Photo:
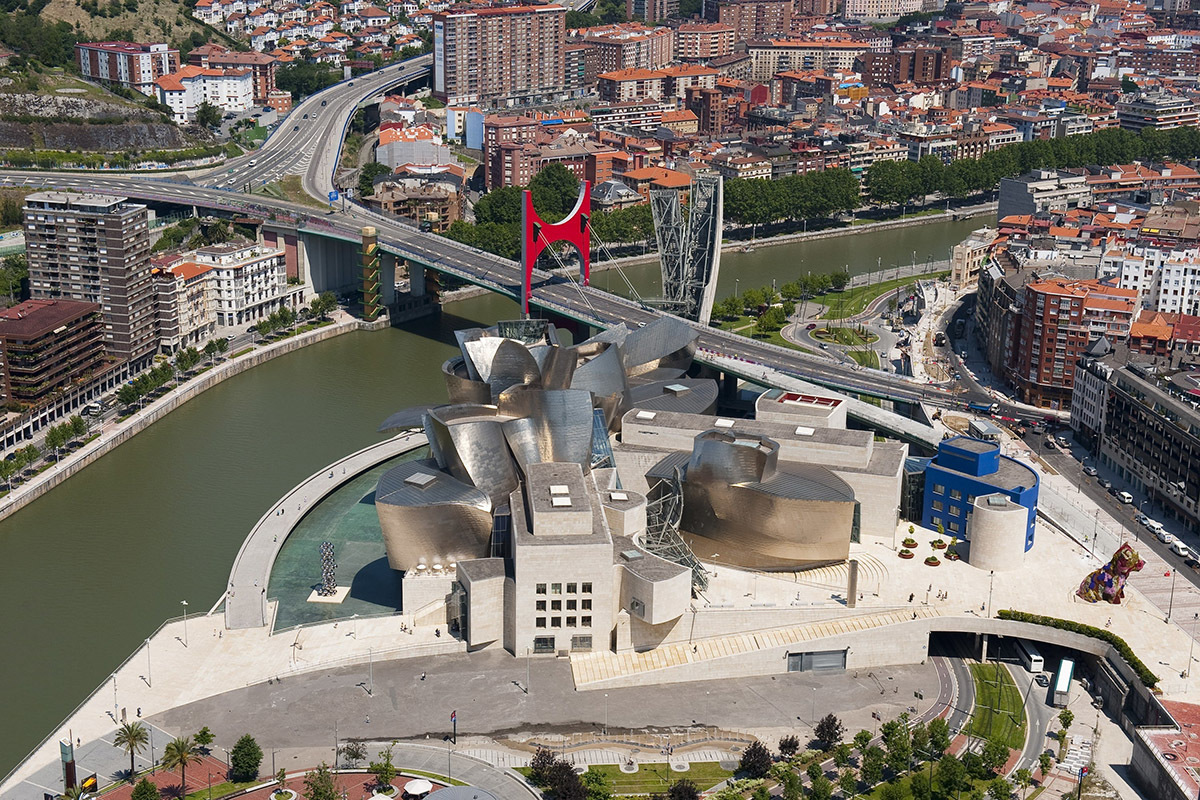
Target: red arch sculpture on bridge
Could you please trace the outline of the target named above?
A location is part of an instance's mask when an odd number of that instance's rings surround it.
[[[523,191],[522,216],[522,258],[523,274],[522,313],[528,317],[533,267],[538,257],[551,243],[565,241],[575,245],[579,250],[582,261],[580,279],[583,285],[588,285],[590,278],[590,181],[582,181],[577,201],[571,212],[559,223],[547,223],[539,217],[534,209],[531,191]]]

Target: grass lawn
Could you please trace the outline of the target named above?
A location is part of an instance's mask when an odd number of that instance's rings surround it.
[[[849,346],[860,346],[874,343],[878,340],[878,336],[869,332],[865,336],[853,327],[832,326],[827,329],[820,327],[813,331],[813,335],[819,339]]]
[[[756,322],[756,317],[743,315],[732,319],[722,319],[719,323],[719,329],[727,331],[732,331],[749,325],[753,326]]]
[[[779,331],[774,331],[761,335],[752,333],[752,331],[747,331],[742,335],[749,335],[749,338],[783,347],[788,349],[811,353],[816,352],[810,348],[796,344],[785,339]]]
[[[292,175],[286,177],[279,181],[255,188],[253,192],[257,194],[264,194],[315,208],[328,208],[327,204],[322,202],[311,196],[302,188],[301,176]]]
[[[1022,696],[1007,669],[995,662],[988,664],[970,664],[976,692],[976,712],[970,728],[971,735],[1001,741],[1011,749],[1020,749],[1024,747],[1026,735],[1026,721]]]
[[[236,782],[224,781],[220,783],[211,785],[211,796],[214,798],[219,798],[265,782],[265,779],[257,779],[253,781],[243,782]],[[189,794],[185,796],[184,800],[206,800],[210,795],[209,787],[205,788]]]
[[[879,369],[880,365],[878,354],[872,350],[854,350],[847,353],[852,359],[862,366],[874,369]]]
[[[914,283],[914,277],[907,277],[840,291],[830,291],[820,299],[828,310],[821,316],[825,319],[841,319],[861,313],[870,302],[879,297],[900,287]],[[948,271],[925,276],[921,279],[937,279],[949,274]]]
[[[236,358],[240,356],[250,352],[255,349],[252,345],[231,355],[230,358]]]
[[[432,779],[437,782],[442,783],[448,783],[455,786],[464,786],[469,785],[462,781],[434,773],[417,770],[407,769],[403,769],[400,774],[407,776],[412,775]]]
[[[721,768],[716,762],[692,763],[688,772],[673,772],[667,763],[640,764],[638,773],[632,774],[622,773],[617,765],[595,765],[589,768],[599,772],[612,784],[614,795],[640,795],[658,793],[665,793],[672,783],[684,778],[690,779],[703,791],[732,776],[732,772]]]
[[[922,217],[936,215],[945,213],[945,207],[937,207],[905,214],[885,220],[861,219],[855,219],[852,223],[853,226],[857,226],[871,224],[878,224],[881,222],[890,222],[898,220]]]
[[[865,794],[858,796],[867,800],[878,800],[883,797],[884,787],[888,786],[887,781],[879,784]],[[902,790],[900,796],[911,798],[912,794],[910,789],[912,778],[911,773],[896,781],[896,785]],[[974,788],[985,794],[990,781],[967,778]],[[934,793],[935,798],[947,796],[941,790],[936,778],[936,766],[935,764]],[[969,795],[971,789],[963,789],[962,792],[951,797],[961,796],[965,797]],[[926,773],[928,775],[928,766],[924,764]]]

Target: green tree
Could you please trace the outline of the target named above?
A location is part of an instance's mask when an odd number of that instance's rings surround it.
[[[1032,782],[1032,774],[1030,770],[1026,768],[1017,769],[1013,775],[1015,786],[1020,789],[1023,800]]]
[[[931,750],[939,756],[949,747],[950,743],[949,730],[949,726],[946,720],[940,717],[937,717],[929,721],[927,728],[929,735],[929,746]]]
[[[824,775],[824,771],[819,761],[815,760],[807,765],[805,771],[810,781],[814,781],[820,776]]]
[[[930,779],[927,773],[922,771],[916,771],[912,776],[910,783],[910,789],[914,800],[931,800],[932,794],[932,787]]]
[[[765,785],[760,785],[751,793],[751,800],[771,800],[771,796],[770,792]]]
[[[786,317],[781,307],[774,306],[769,308],[759,316],[756,322],[755,329],[756,333],[762,335],[774,331],[780,330],[786,322]]]
[[[169,771],[176,768],[180,769],[181,783],[180,797],[188,794],[186,780],[186,768],[189,763],[195,763],[202,760],[191,737],[176,737],[164,747],[162,758],[162,767]]]
[[[795,735],[788,735],[780,738],[778,745],[780,756],[785,759],[791,759],[799,749],[800,741]]]
[[[613,796],[612,785],[604,775],[597,770],[587,769],[580,778],[587,800],[610,800]],[[677,800],[696,800],[696,798],[681,797]],[[670,791],[676,790],[674,784]],[[685,791],[680,788],[680,792]]]
[[[833,751],[833,759],[836,767],[840,769],[845,767],[850,763],[852,750],[849,744],[844,742],[837,745]]]
[[[1066,731],[1071,727],[1074,719],[1074,714],[1068,709],[1062,709],[1058,715],[1058,720],[1063,730]]]
[[[204,726],[192,737],[201,752],[208,754],[210,745],[216,739],[208,726]]]
[[[858,780],[853,770],[847,769],[841,772],[838,779],[838,786],[842,794],[843,798],[852,798],[857,794]]]
[[[915,757],[920,761],[929,758],[930,754],[930,750],[929,746],[930,736],[927,727],[922,723],[918,723],[912,727],[910,735],[910,744]]]
[[[212,128],[220,125],[222,116],[220,108],[206,101],[197,106],[195,121],[198,125],[205,128]]]
[[[740,760],[738,771],[751,778],[765,778],[769,772],[772,762],[771,754],[761,742],[755,740],[744,751]]]
[[[133,788],[131,796],[131,800],[161,800],[161,795],[159,789],[146,778],[142,778]]]
[[[553,752],[546,748],[538,748],[530,762],[530,781],[539,788],[547,786],[550,778],[551,770],[557,762],[557,758]]]
[[[836,291],[841,291],[846,288],[850,281],[850,275],[844,270],[840,270],[828,275],[829,287]]]
[[[989,739],[985,744],[981,755],[983,767],[989,772],[993,773],[1001,768],[1006,762],[1009,756],[1009,748],[1003,742],[993,739]]]
[[[911,794],[904,784],[886,784],[879,789],[878,796],[879,800],[910,800]]]
[[[215,339],[217,352],[220,356],[224,354],[229,350],[229,341],[224,338]]]
[[[1125,93],[1137,93],[1139,89],[1138,85],[1133,79],[1128,76],[1123,76],[1121,80],[1121,90]]]
[[[335,72],[329,65],[315,63],[300,59],[280,66],[276,74],[276,86],[281,90],[291,92],[294,101],[319,91],[337,82],[340,78],[340,70]]]
[[[869,747],[873,737],[870,731],[864,729],[855,734],[853,738],[854,747],[862,754]]]
[[[955,793],[968,785],[967,776],[967,770],[962,761],[952,755],[945,755],[938,762],[935,773],[938,784],[944,794]]]
[[[885,761],[884,751],[876,745],[870,745],[862,754],[860,761],[860,773],[865,783],[869,786],[877,784],[882,778]]]
[[[144,724],[136,721],[122,724],[118,729],[113,740],[114,746],[125,751],[129,756],[130,760],[129,781],[133,782],[136,775],[135,756],[145,748],[149,740],[149,734]]]
[[[356,767],[358,763],[366,759],[367,755],[366,747],[362,742],[356,741],[348,741],[339,748],[341,757],[352,767]]]
[[[375,776],[378,786],[382,788],[389,787],[396,776],[397,772],[396,768],[393,762],[393,751],[390,745],[381,751],[379,760],[370,762],[368,766],[368,771]]]
[[[1049,773],[1052,767],[1052,758],[1050,754],[1043,751],[1039,756],[1039,769],[1044,779]]]
[[[573,173],[561,164],[553,163],[540,170],[530,182],[527,188],[531,191],[535,210],[547,222],[559,222],[572,209],[576,201],[578,192],[578,180]]]
[[[393,172],[392,168],[385,164],[377,162],[369,162],[360,169],[358,184],[359,197],[365,198],[374,194],[374,183],[376,178],[384,175],[388,175]]]
[[[86,435],[88,428],[88,423],[81,415],[72,415],[68,421],[71,430],[71,434],[76,437],[80,437]]]
[[[523,191],[517,187],[510,186],[491,190],[478,201],[475,206],[475,214],[477,223],[519,224],[522,216],[522,203]]]
[[[246,733],[239,738],[230,752],[231,779],[243,782],[253,780],[258,776],[263,757],[263,751],[252,735]]]
[[[48,429],[45,438],[45,445],[54,452],[55,461],[59,461],[59,450],[66,444],[66,438],[62,426],[58,425],[54,425]]]
[[[697,785],[690,779],[684,778],[672,783],[668,790],[667,796],[669,800],[699,800],[700,795],[700,791]]]
[[[988,785],[988,797],[992,800],[1010,800],[1012,793],[1012,788],[1008,781],[1001,777],[997,777]]]
[[[19,472],[20,468],[16,460],[10,458],[0,459],[0,481],[3,481],[7,489],[11,491],[12,487],[11,482],[12,478]]]
[[[24,465],[29,466],[34,466],[41,457],[42,453],[41,449],[35,444],[29,444],[22,448],[19,452],[22,456]]]
[[[832,800],[833,785],[831,781],[822,774],[810,782],[808,797],[812,800]]]
[[[332,772],[326,763],[322,762],[316,769],[306,773],[303,783],[307,800],[339,800],[340,796],[336,786]]]

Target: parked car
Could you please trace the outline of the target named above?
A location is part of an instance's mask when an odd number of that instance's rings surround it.
[[[1133,503],[1133,496],[1129,492],[1125,491],[1118,491],[1115,496],[1121,503],[1129,505]]]
[[[1106,487],[1108,492],[1111,496],[1116,497],[1120,494],[1120,490],[1116,487],[1111,485]]]
[[[1049,438],[1047,438],[1044,443],[1044,447],[1049,450],[1056,450],[1057,446],[1053,440]]]
[[[1135,514],[1134,521],[1139,524],[1144,525],[1151,519],[1146,515],[1140,512]]]
[[[814,330],[818,327],[816,323],[810,323],[806,326],[806,330]]]
[[[1085,475],[1091,476],[1095,476],[1098,474],[1098,470],[1093,466],[1089,465],[1085,465],[1082,470]]]
[[[1171,543],[1170,548],[1175,554],[1187,559],[1191,558],[1193,554],[1189,547],[1178,540]]]
[[[1175,537],[1169,532],[1161,529],[1154,533],[1156,537],[1162,543],[1170,545],[1175,542]]]
[[[1185,566],[1194,571],[1200,572],[1200,561],[1195,558],[1193,553],[1193,557],[1188,557],[1184,562],[1184,566]]]
[[[1112,489],[1112,482],[1105,478],[1098,478],[1097,485],[1106,490]]]
[[[1035,678],[1035,682],[1038,686],[1043,687],[1049,687],[1049,680],[1045,674],[1039,673]]]

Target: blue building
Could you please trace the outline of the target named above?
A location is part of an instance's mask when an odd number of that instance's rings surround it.
[[[958,435],[941,442],[936,456],[926,469],[922,515],[923,525],[934,530],[941,523],[947,536],[970,540],[969,517],[977,496],[1001,492],[1028,510],[1028,522],[1025,551],[1033,547],[1039,484],[1039,478],[1033,469],[1009,457],[1001,455],[998,443]]]

